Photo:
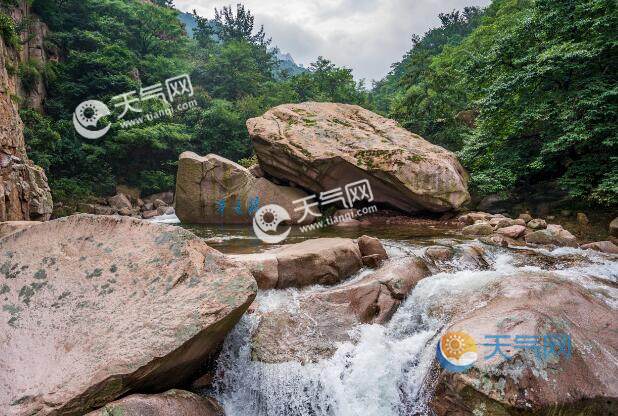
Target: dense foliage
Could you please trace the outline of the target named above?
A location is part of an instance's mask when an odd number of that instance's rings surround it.
[[[217,10],[213,20],[184,15],[182,20],[191,21],[192,37],[188,37],[170,0],[34,0],[33,8],[52,29],[45,48],[60,59],[45,66],[29,61],[13,69],[22,79],[24,90],[44,78],[48,93],[44,115],[30,109],[22,109],[30,155],[48,174],[56,201],[113,193],[117,184],[135,186],[147,193],[173,188],[176,162],[180,152],[190,150],[203,154],[212,152],[248,164],[254,159],[244,121],[278,104],[311,100],[356,103],[397,119],[404,127],[458,153],[471,174],[472,190],[479,194],[503,193],[543,181],[557,181],[577,200],[612,205],[618,204],[617,71],[617,47],[618,7],[614,0],[494,0],[486,10],[470,7],[440,15],[441,26],[412,39],[412,48],[384,79],[376,83],[371,93],[354,80],[351,69],[337,67],[321,56],[309,68],[291,75],[283,67],[264,27],[255,27],[252,13],[241,5]],[[184,73],[191,75],[198,105],[184,112],[171,113],[139,125],[122,128],[116,123],[102,140],[87,140],[76,134],[71,121],[74,108],[85,100],[94,99],[109,103],[114,96],[143,88]],[[0,34],[7,43],[19,48],[18,34],[25,26],[0,13]],[[168,110],[166,104],[152,99],[143,111]]]
[[[45,116],[25,107],[21,112],[26,126],[26,139],[32,159],[46,169],[56,201],[75,203],[89,196],[112,194],[117,183],[136,187],[146,194],[173,188],[178,155],[190,149],[203,154],[213,152],[235,160],[252,157],[252,152],[245,122],[247,118],[256,116],[275,105],[307,99],[366,103],[367,93],[354,81],[350,70],[336,67],[323,58],[300,78],[290,77],[277,69],[277,50],[271,46],[263,28],[254,28],[252,13],[241,6],[218,9],[212,22],[198,17],[193,39],[188,37],[170,1],[146,2],[138,0],[34,0],[33,8],[49,26],[52,34],[46,39],[46,49],[61,58],[41,69],[29,64],[20,69],[24,86],[32,84],[29,80],[38,73],[51,74],[45,77],[48,96],[45,103]],[[117,122],[101,140],[88,140],[78,135],[73,127],[72,116],[76,106],[87,99],[105,102],[115,114],[110,121],[122,110],[111,105],[114,96],[144,88],[181,74],[190,74],[198,105],[184,112],[170,113],[168,105],[155,99],[142,103],[142,114],[164,112],[165,116],[131,127],[123,127]],[[127,119],[141,114],[127,113]]]
[[[408,128],[437,143],[459,152],[463,162],[471,172],[473,189],[481,194],[498,193],[538,181],[557,180],[575,198],[610,205],[618,204],[617,70],[618,64],[617,46],[618,6],[614,0],[495,0],[482,17],[475,11],[442,19],[443,26],[426,34],[387,78],[376,86],[377,105]]]
[[[0,7],[0,37],[4,42],[7,45],[14,48],[19,48],[20,40],[13,20],[10,16],[3,12],[2,8]],[[3,4],[0,2],[0,6]]]

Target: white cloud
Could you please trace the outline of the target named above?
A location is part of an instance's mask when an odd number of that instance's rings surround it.
[[[353,68],[356,78],[380,79],[388,72],[392,63],[400,60],[405,52],[411,48],[410,38],[414,34],[422,34],[430,28],[439,25],[438,14],[467,6],[487,6],[491,0],[243,0],[243,4],[256,15],[256,23],[263,24],[268,35],[273,38],[273,44],[279,47],[282,52],[290,52],[297,62],[306,66],[320,55],[327,57],[338,65]],[[210,18],[214,16],[214,8],[221,8],[225,5],[234,4],[239,1],[203,0],[175,0],[176,7],[184,11],[197,10],[200,15]]]

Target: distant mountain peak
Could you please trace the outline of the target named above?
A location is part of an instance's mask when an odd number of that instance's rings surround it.
[[[302,65],[296,64],[291,54],[278,51],[276,56],[279,61],[279,71],[287,73],[292,76],[303,73],[307,71]],[[197,22],[192,13],[184,12],[179,12],[178,19],[184,24],[187,33],[189,37],[193,37],[193,33],[197,27]]]

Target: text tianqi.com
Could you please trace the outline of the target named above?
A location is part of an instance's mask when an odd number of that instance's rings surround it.
[[[321,218],[314,223],[298,227],[302,233],[321,229],[325,227],[354,219],[364,215],[377,212],[378,208],[374,205],[357,209],[353,209],[355,202],[372,202],[374,198],[370,183],[365,179],[323,192],[318,195],[312,195],[293,201],[293,205],[300,205],[293,210],[297,212],[302,212],[302,216],[297,223],[303,223],[308,217]],[[291,217],[285,208],[276,204],[269,204],[258,209],[253,218],[253,226],[254,232],[259,239],[268,244],[277,244],[285,240],[291,232],[291,226],[283,232],[276,234],[268,234],[268,232],[276,232],[280,224],[291,221]],[[322,212],[312,209],[319,206],[321,207],[338,202],[349,211],[342,215],[337,215],[329,217],[323,217]]]
[[[120,128],[128,128],[159,119],[165,116],[172,116],[175,111],[184,111],[197,106],[197,101],[179,101],[184,97],[193,97],[194,91],[189,74],[182,74],[153,85],[139,89],[139,95],[137,90],[124,93],[111,98],[111,104],[121,112],[117,117],[117,122]],[[113,115],[107,104],[97,100],[88,100],[79,104],[73,113],[73,124],[78,134],[84,138],[93,140],[101,138],[110,130],[112,123],[102,127],[97,126],[102,118]],[[158,100],[167,105],[163,110],[143,114],[142,104],[150,100]],[[124,119],[129,112],[138,114],[140,116],[132,119]]]

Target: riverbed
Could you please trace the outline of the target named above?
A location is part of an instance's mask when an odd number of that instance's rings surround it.
[[[428,403],[431,393],[430,370],[434,361],[436,344],[455,306],[463,300],[478,299],[475,307],[480,307],[497,282],[520,273],[535,275],[549,273],[587,288],[591,294],[614,309],[618,310],[618,257],[575,248],[506,248],[485,244],[477,240],[462,237],[456,229],[437,222],[433,225],[379,226],[368,228],[328,228],[309,234],[292,233],[285,244],[296,243],[310,238],[327,237],[342,237],[355,238],[365,234],[380,238],[391,259],[403,259],[408,256],[424,256],[425,247],[436,245],[448,246],[457,249],[470,244],[481,246],[484,251],[485,267],[455,260],[441,264],[433,275],[420,281],[387,325],[359,325],[351,330],[350,341],[338,344],[336,353],[332,357],[304,365],[296,362],[269,364],[255,361],[251,359],[252,338],[262,314],[282,308],[300,314],[297,300],[303,292],[328,290],[321,286],[298,289],[260,291],[256,300],[256,312],[246,315],[227,338],[217,364],[214,388],[203,393],[215,396],[224,407],[228,416],[262,415],[271,416],[313,415],[318,416],[384,416],[428,414]],[[248,253],[265,251],[272,248],[256,239],[250,227],[220,227],[186,226],[223,253]],[[364,268],[340,285],[362,278],[369,270]]]

